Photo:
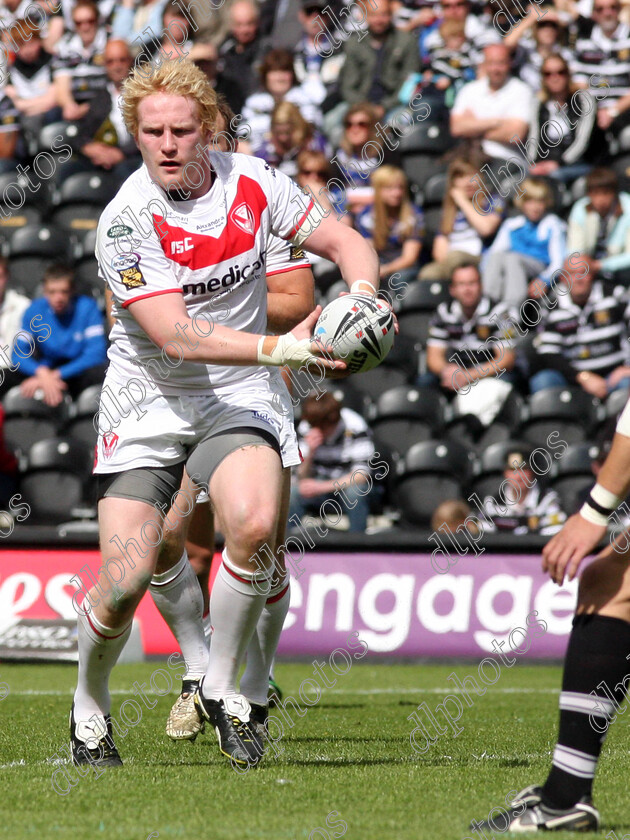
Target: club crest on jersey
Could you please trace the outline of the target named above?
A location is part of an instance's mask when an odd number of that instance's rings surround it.
[[[239,205],[231,210],[230,217],[234,224],[246,233],[253,234],[255,229],[255,223],[254,214],[247,204],[243,202]]]
[[[124,286],[128,289],[133,289],[147,284],[139,268],[140,256],[135,253],[125,253],[115,256],[111,263],[112,268],[117,271]]]
[[[110,458],[113,454],[119,439],[118,435],[112,432],[105,432],[102,436],[104,456],[106,460]]]

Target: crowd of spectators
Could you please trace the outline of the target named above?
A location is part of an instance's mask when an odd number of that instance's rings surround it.
[[[411,384],[439,392],[460,415],[475,415],[480,430],[491,425],[514,390],[524,396],[556,386],[577,387],[600,400],[630,384],[630,290],[630,132],[630,7],[617,0],[556,0],[555,4],[460,0],[226,0],[222,4],[180,0],[5,0],[0,11],[0,173],[18,173],[41,149],[45,127],[64,121],[73,155],[57,162],[54,187],[77,173],[97,173],[119,183],[141,163],[134,142],[125,129],[117,105],[121,84],[134,64],[188,56],[197,62],[236,115],[240,152],[254,155],[293,178],[326,208],[372,241],[380,259],[381,286],[392,291],[439,282],[451,293],[437,308],[426,336],[401,335],[422,344],[418,369]],[[73,285],[73,266],[51,263],[32,302],[11,285],[11,253],[0,262],[0,343],[11,350],[2,353],[2,396],[13,386],[54,406],[100,380],[107,356],[103,304]],[[321,302],[340,277],[335,266],[314,256],[313,267]],[[363,530],[366,512],[363,496],[350,524]],[[52,337],[44,343],[32,325],[35,319],[48,324]],[[299,480],[315,499],[315,480],[302,468]],[[306,434],[320,446],[326,435],[313,422]],[[426,138],[428,146],[413,145],[414,134]],[[327,432],[340,433],[341,414]],[[11,205],[0,188],[0,206]],[[352,417],[348,428],[363,427]]]

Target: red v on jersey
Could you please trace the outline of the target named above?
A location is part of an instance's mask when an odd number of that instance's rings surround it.
[[[155,228],[162,237],[161,246],[167,258],[193,271],[211,267],[232,259],[254,248],[256,236],[260,227],[261,217],[269,204],[260,184],[248,176],[240,175],[236,195],[233,200],[227,216],[227,223],[218,237],[194,232],[194,230],[170,225],[163,217],[153,214]]]

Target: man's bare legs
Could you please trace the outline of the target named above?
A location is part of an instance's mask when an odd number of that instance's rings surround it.
[[[116,765],[121,763],[111,739],[106,743],[103,739],[107,737],[106,721],[110,712],[109,677],[129,635],[134,613],[150,582],[156,563],[158,550],[155,536],[162,531],[162,518],[158,511],[148,503],[127,499],[109,497],[100,500],[98,507],[100,542],[103,564],[99,572],[98,585],[87,592],[78,619],[78,638],[79,656],[78,679],[73,705],[71,729],[73,752],[78,763],[86,763],[86,749],[91,751],[92,759],[104,764]],[[113,588],[111,578],[118,581]]]

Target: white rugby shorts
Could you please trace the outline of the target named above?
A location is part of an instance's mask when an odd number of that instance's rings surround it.
[[[111,399],[102,400],[98,423],[100,430],[96,446],[94,472],[100,474],[120,472],[140,467],[156,467],[170,465],[186,459],[192,449],[206,437],[220,432],[237,431],[243,427],[255,427],[272,434],[279,442],[283,467],[296,466],[301,460],[294,426],[291,399],[282,379],[278,376],[268,380],[249,381],[226,386],[208,394],[189,394],[182,396],[166,396],[149,392],[125,416],[113,406]],[[102,393],[117,393],[121,385],[106,377]],[[126,410],[130,405],[127,400],[119,399],[118,403]]]

